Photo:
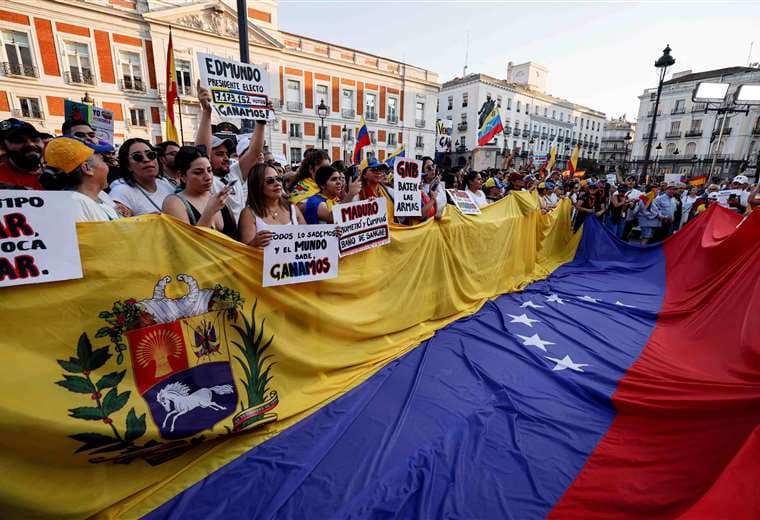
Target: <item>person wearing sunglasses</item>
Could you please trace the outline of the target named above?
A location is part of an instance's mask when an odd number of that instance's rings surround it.
[[[238,226],[240,237],[240,241],[252,247],[264,248],[272,241],[272,232],[265,229],[270,225],[306,224],[304,218],[297,206],[285,198],[282,186],[282,178],[273,167],[265,163],[255,165],[248,179],[248,197],[246,207],[241,213]]]
[[[183,190],[173,195],[169,195],[163,202],[162,211],[167,214],[173,216],[186,223],[196,226],[202,226],[217,230],[232,238],[237,238],[237,224],[226,204],[232,187],[228,187],[212,194],[211,190],[214,176],[209,158],[194,146],[184,146],[179,149],[174,160],[174,164],[179,173]]]
[[[140,138],[131,138],[124,142],[118,152],[118,160],[123,178],[112,183],[110,195],[113,200],[118,203],[117,207],[124,216],[135,216],[153,213],[160,213],[165,198],[174,193],[175,189],[173,185],[159,176],[157,153],[148,141]]]

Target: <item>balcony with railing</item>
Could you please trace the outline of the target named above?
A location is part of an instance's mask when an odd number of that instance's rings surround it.
[[[516,137],[520,137],[521,135],[521,129],[519,128],[515,128],[514,131],[514,136]]]
[[[341,115],[343,118],[350,119],[354,119],[356,114],[354,109],[349,109],[343,108],[345,109],[341,109]]]
[[[722,135],[726,136],[731,134],[731,127],[726,126],[723,130]],[[713,135],[716,136],[720,135],[720,127],[718,124],[718,127],[713,131]]]
[[[653,117],[654,115],[654,110],[650,110],[647,114],[647,117]],[[657,114],[658,117],[662,115],[662,111],[658,111]]]
[[[44,120],[45,116],[44,112],[40,109],[32,109],[31,111],[27,110],[27,111],[20,109],[15,109],[11,111],[12,117],[19,119]]]
[[[85,70],[73,69],[75,70],[65,71],[64,74],[64,78],[65,82],[69,84],[90,85],[95,85],[95,79],[90,70],[83,69]]]
[[[703,130],[701,129],[693,129],[695,130],[690,130],[685,133],[685,137],[699,137],[703,135]]]
[[[676,107],[671,111],[671,115],[676,115],[685,114],[686,112],[685,107]]]
[[[398,122],[398,118],[397,114],[391,114],[389,113],[386,119],[386,122],[389,124],[397,124]]]
[[[706,105],[707,104],[696,104],[692,106],[691,111],[693,113],[697,112],[701,112],[705,111]]]
[[[131,92],[145,92],[145,85],[142,78],[125,77],[119,80],[119,85],[121,90]]]
[[[503,131],[503,133],[506,137],[507,136],[512,134],[512,128],[510,127],[505,127]]]
[[[467,121],[463,121],[459,123],[458,122],[457,128],[459,131],[463,131],[467,130],[468,126],[468,125]]]
[[[423,119],[415,119],[415,127],[420,128],[424,128],[425,126],[425,120]]]
[[[680,139],[681,137],[681,132],[679,131],[670,131],[672,132],[667,132],[665,135],[665,139]]]
[[[460,145],[456,147],[456,152],[466,152],[467,150],[467,149],[466,145]]]
[[[366,111],[364,115],[366,121],[377,121],[377,113],[374,111]]]
[[[299,131],[291,131],[289,134],[289,138],[292,140],[301,140],[302,138],[303,137],[301,132]]]
[[[2,67],[3,75],[5,76],[22,77],[35,78],[39,77],[37,68],[32,65],[20,63],[15,63],[3,62]]]
[[[540,136],[542,140],[544,140],[548,139],[548,134],[546,133],[540,133],[542,134]]]
[[[650,138],[650,134],[643,134],[641,138],[645,141],[649,139]],[[652,136],[652,139],[656,139],[658,138],[658,134],[656,133],[655,132]]]
[[[302,112],[303,110],[303,103],[298,101],[287,101],[286,104],[286,110],[290,112]]]
[[[531,135],[532,138],[538,138],[540,134],[538,131],[533,131]]]
[[[424,143],[421,141],[416,141],[415,144],[415,148],[418,149],[423,149],[424,147]]]

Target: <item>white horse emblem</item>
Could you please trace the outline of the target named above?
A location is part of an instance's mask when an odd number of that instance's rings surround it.
[[[225,407],[213,402],[213,394],[218,394],[220,395],[233,393],[233,388],[229,385],[214,386],[210,388],[203,388],[191,393],[188,386],[180,382],[176,382],[168,385],[159,391],[156,398],[157,402],[161,404],[167,413],[162,425],[164,429],[169,418],[173,417],[171,425],[170,432],[174,432],[175,423],[178,417],[199,407],[204,408],[210,408],[213,410],[225,410]]]

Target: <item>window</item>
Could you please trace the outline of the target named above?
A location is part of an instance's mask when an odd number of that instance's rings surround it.
[[[365,119],[375,120],[377,119],[376,104],[377,96],[373,93],[365,93]]]
[[[525,105],[525,113],[528,114],[530,113],[530,105],[531,104],[527,103]]]
[[[519,113],[521,109],[521,102],[519,99],[516,103],[516,112],[518,112]]]
[[[508,98],[507,101],[507,110],[511,110],[511,98]]]
[[[88,84],[94,84],[94,79],[92,73],[89,51],[89,47],[86,43],[72,42],[65,42],[65,53],[68,66],[68,71],[65,72],[66,79],[69,83]]]
[[[560,112],[560,121],[564,121],[564,113]]]
[[[192,90],[191,65],[189,60],[175,60],[175,70],[177,89],[178,95],[192,95],[193,91]]]
[[[586,120],[586,129],[589,129],[589,125],[590,121],[588,120]]]
[[[556,110],[552,110],[552,119],[556,119]]]
[[[353,129],[349,128],[347,128],[345,134],[345,140],[351,142],[349,141],[353,141]]]
[[[670,132],[672,133],[676,133],[680,131],[680,120],[678,121],[672,121],[671,124]]]
[[[685,151],[685,155],[688,159],[689,158],[693,157],[696,153],[696,143],[694,142],[688,142],[686,146]]]
[[[700,119],[696,119],[691,121],[691,131],[693,132],[697,132],[701,131],[702,120]]]
[[[319,106],[320,102],[324,102],[325,105],[330,107],[329,90],[327,85],[316,85],[316,97],[314,101],[315,107]]]
[[[666,148],[666,152],[668,155],[672,155],[675,150],[676,146],[675,143],[668,143],[667,147]]]
[[[344,117],[354,117],[353,90],[347,89],[343,89],[342,94],[341,105],[342,113]]]
[[[684,99],[679,99],[678,101],[677,99],[673,110],[674,115],[675,114],[680,114],[685,112],[685,106],[686,100]]]
[[[289,136],[292,137],[302,137],[301,129],[301,125],[298,123],[290,123],[289,126]]]
[[[502,98],[501,96],[497,96],[497,107],[500,108],[502,107]]]
[[[462,98],[462,108],[464,108],[468,106],[468,93],[463,93]]]
[[[392,132],[387,134],[387,144],[390,146],[396,146],[397,144],[397,134],[394,132]]]
[[[544,117],[547,117],[548,113],[548,108],[546,107],[544,107],[544,114],[543,112]]]
[[[422,127],[425,125],[425,119],[424,121],[425,111],[425,105],[423,102],[417,101],[415,105],[415,126]]]
[[[0,34],[2,38],[3,47],[5,54],[5,63],[3,67],[5,75],[16,75],[36,77],[37,73],[35,69],[31,51],[29,44],[29,39],[27,35],[23,33],[14,31],[1,31]]]
[[[376,132],[374,131],[368,131],[369,136],[371,144],[376,144]]]
[[[466,148],[466,136],[462,135],[459,140],[460,144],[460,147],[465,148]]]
[[[137,108],[129,108],[131,126],[141,127],[145,127],[146,125],[145,110]]]
[[[462,112],[460,115],[461,117],[461,121],[464,123],[468,122],[467,121],[467,114],[466,112]]]
[[[137,52],[120,51],[119,58],[121,70],[122,86],[123,90],[145,91],[142,76],[142,70],[140,56]]]
[[[388,104],[387,109],[387,120],[390,122],[394,122],[398,121],[398,112],[397,114],[398,99],[394,97],[389,97],[387,101]]]
[[[21,109],[22,117],[30,119],[43,119],[39,99],[35,98],[19,98]]]
[[[300,163],[302,159],[302,153],[301,148],[293,147],[290,148],[290,153],[291,163]]]
[[[447,110],[452,110],[453,108],[453,96],[448,96],[447,105]]]
[[[320,126],[319,128],[318,126],[318,133],[317,138],[321,140],[322,139],[329,139],[330,137],[328,131],[328,127],[324,126]]]
[[[302,111],[301,92],[301,85],[300,81],[288,79],[287,83],[286,100],[286,108],[290,111]]]

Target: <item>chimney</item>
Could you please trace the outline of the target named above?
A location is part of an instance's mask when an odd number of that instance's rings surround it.
[[[508,61],[507,68],[507,81],[512,81],[512,77],[511,79],[512,73],[513,63],[512,61]]]

